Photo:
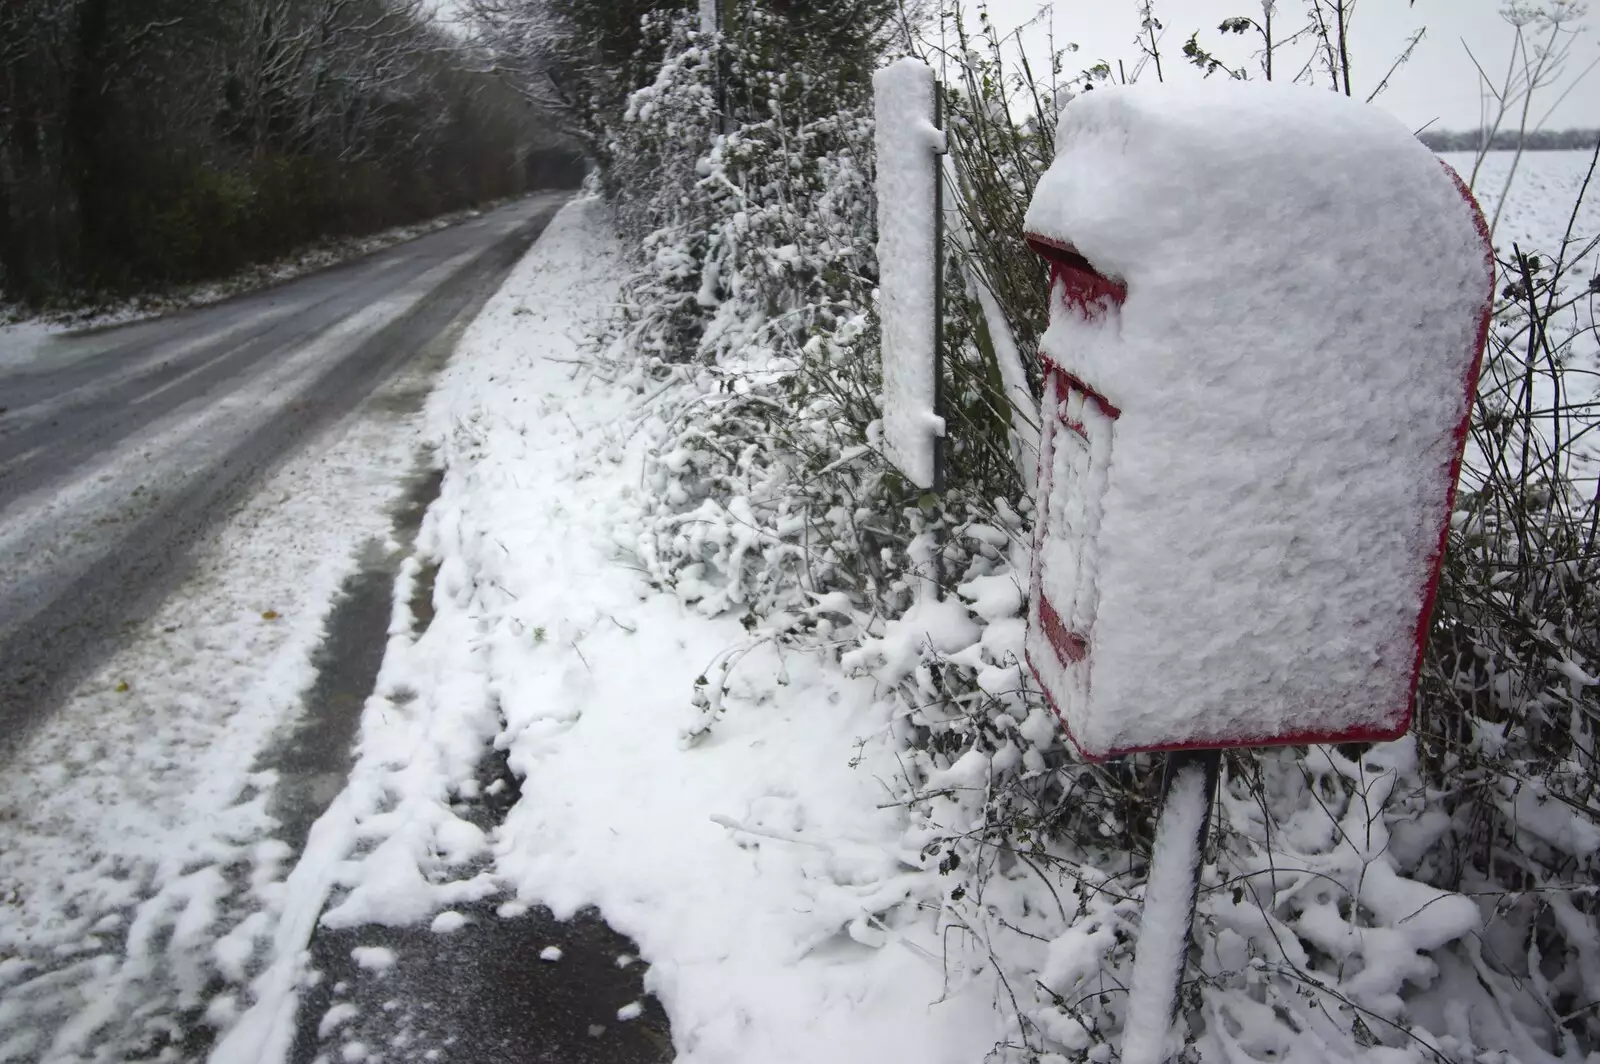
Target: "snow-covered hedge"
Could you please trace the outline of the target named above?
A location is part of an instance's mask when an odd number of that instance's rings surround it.
[[[1071,760],[1021,665],[1028,530],[1026,402],[1012,403],[1007,352],[1039,329],[1027,266],[1008,266],[1009,197],[1031,186],[1031,160],[1048,160],[1048,122],[1013,121],[982,59],[948,101],[965,226],[947,271],[945,357],[950,370],[950,489],[939,499],[916,492],[878,454],[872,131],[863,56],[882,45],[866,30],[857,50],[804,49],[784,15],[751,2],[724,36],[704,38],[690,16],[646,23],[662,63],[607,126],[607,189],[640,254],[605,355],[641,395],[634,424],[654,442],[644,485],[649,514],[636,551],[655,581],[707,613],[737,612],[750,634],[686,693],[702,710],[689,742],[717,726],[728,669],[763,641],[821,650],[877,682],[893,710],[904,770],[886,799],[905,809],[906,842],[925,859],[920,889],[883,922],[936,918],[946,929],[951,977],[989,979],[1012,1031],[996,1060],[1113,1060],[1120,1033],[1157,783],[1149,757],[1096,767]],[[1490,378],[1511,390],[1483,398],[1478,417],[1480,467],[1503,470],[1467,484],[1415,737],[1374,748],[1298,748],[1229,756],[1183,1005],[1193,1060],[1379,1060],[1582,1060],[1600,1041],[1600,950],[1592,884],[1600,838],[1593,745],[1595,710],[1592,504],[1569,496],[1571,471],[1520,479],[1490,457],[1534,430],[1506,428],[1518,410],[1545,410],[1513,385],[1560,363],[1516,354],[1574,295],[1519,258],[1507,262],[1509,288]],[[1511,579],[1520,598],[1495,593]]]

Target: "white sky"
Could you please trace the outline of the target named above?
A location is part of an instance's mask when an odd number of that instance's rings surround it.
[[[1372,91],[1414,30],[1426,26],[1426,36],[1377,101],[1415,129],[1432,122],[1435,128],[1462,130],[1479,126],[1478,78],[1466,46],[1495,77],[1503,76],[1512,47],[1513,31],[1500,17],[1500,0],[1355,0],[1350,26],[1353,85],[1358,93]],[[1136,0],[1055,0],[1044,23],[1028,32],[1029,55],[1047,54],[1045,25],[1052,21],[1057,48],[1071,40],[1081,49],[1067,58],[1069,74],[1106,59],[1115,71],[1119,58],[1130,71],[1140,55],[1133,42],[1139,23]],[[1166,78],[1200,77],[1180,53],[1191,32],[1201,30],[1201,43],[1234,66],[1245,65],[1259,77],[1258,39],[1217,34],[1218,22],[1228,16],[1260,16],[1261,0],[1154,0],[1154,13],[1167,29],[1161,43]],[[1592,10],[1581,19],[1560,83],[1536,95],[1531,123],[1556,107],[1544,124],[1547,128],[1600,127],[1600,67],[1578,80],[1580,74],[1600,57],[1600,18]],[[990,15],[1004,33],[1040,12],[1040,0],[989,0]],[[1280,0],[1274,28],[1300,26],[1306,0]],[[1292,62],[1291,76],[1304,62],[1303,51]],[[1278,70],[1290,64],[1282,53],[1275,53]]]

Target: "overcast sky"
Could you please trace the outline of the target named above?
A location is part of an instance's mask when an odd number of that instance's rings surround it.
[[[1414,128],[1472,129],[1479,125],[1478,77],[1466,47],[1497,77],[1502,76],[1512,48],[1512,31],[1500,16],[1500,0],[1355,0],[1350,28],[1353,84],[1358,93],[1372,91],[1415,30],[1426,27],[1426,36],[1377,101]],[[1058,46],[1069,40],[1081,49],[1067,60],[1072,73],[1103,59],[1115,69],[1119,58],[1130,68],[1140,55],[1132,40],[1139,27],[1136,0],[1056,0],[1049,13]],[[1215,31],[1222,18],[1239,15],[1260,16],[1261,0],[1155,0],[1155,15],[1167,29],[1162,44],[1164,73],[1170,78],[1200,76],[1184,63],[1180,50],[1192,31],[1201,30],[1201,41],[1233,65],[1248,64],[1253,76],[1259,75],[1259,61],[1251,55],[1259,45],[1236,36],[1224,38]],[[1571,89],[1545,122],[1546,128],[1600,127],[1600,68],[1593,69],[1579,82],[1576,77],[1600,58],[1600,18],[1591,10],[1580,22],[1561,84],[1536,97],[1533,120],[1543,116],[1566,90]],[[1003,31],[1019,26],[1041,11],[1039,0],[989,0],[990,15]],[[1274,29],[1297,23],[1306,5],[1303,0],[1279,0]],[[1041,55],[1047,51],[1042,27],[1030,32],[1030,53]]]

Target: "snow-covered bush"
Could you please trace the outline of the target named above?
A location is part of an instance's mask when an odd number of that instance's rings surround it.
[[[918,531],[994,505],[991,496],[1014,496],[1017,482],[1000,420],[1000,451],[985,451],[985,432],[963,433],[951,457],[956,485],[938,513],[876,453],[878,363],[872,314],[875,282],[870,105],[866,75],[878,46],[820,50],[797,63],[793,25],[779,15],[754,6],[742,8],[739,28],[708,42],[685,17],[668,27],[667,57],[653,83],[635,93],[613,131],[612,154],[622,162],[611,178],[620,222],[640,243],[642,267],[630,283],[614,353],[649,360],[643,370],[661,398],[649,409],[662,434],[658,458],[648,473],[657,513],[641,550],[654,576],[709,612],[739,609],[758,619],[805,608],[814,596],[841,591],[866,613],[896,614],[911,602],[905,550]],[[972,331],[956,320],[949,341],[960,380],[975,386],[953,389],[954,405],[971,420],[984,418],[984,368],[970,363]],[[992,453],[999,453],[1008,479],[992,493]]]
[[[1451,821],[1427,872],[1428,880],[1488,898],[1481,978],[1509,998],[1525,993],[1575,1046],[1600,1043],[1600,903],[1594,887],[1600,868],[1600,766],[1595,759],[1600,712],[1600,495],[1595,491],[1596,457],[1587,441],[1596,428],[1597,308],[1600,290],[1595,252],[1600,235],[1579,230],[1580,206],[1596,194],[1597,145],[1564,228],[1549,247],[1499,243],[1500,299],[1493,320],[1418,706],[1423,773],[1435,809]],[[1499,203],[1508,190],[1490,189]]]
[[[613,155],[626,160],[612,177],[620,223],[640,243],[641,267],[628,286],[616,351],[629,359],[647,359],[642,369],[660,400],[647,409],[660,422],[658,456],[648,472],[656,519],[640,550],[655,577],[710,613],[739,608],[761,617],[803,601],[798,589],[827,590],[851,582],[873,534],[862,511],[877,498],[883,470],[858,463],[871,419],[872,332],[868,319],[874,275],[870,205],[870,127],[860,92],[825,91],[811,77],[775,60],[784,21],[760,8],[747,8],[738,49],[726,39],[704,39],[686,17],[667,27],[667,55],[654,82],[633,95],[613,132]],[[719,104],[717,79],[728,70]]]
[[[1029,82],[1026,118],[993,36],[961,42],[946,97],[959,214],[945,292],[949,490],[938,498],[915,491],[878,454],[869,72],[885,45],[887,4],[814,40],[799,22],[831,16],[782,4],[743,3],[720,35],[704,36],[691,16],[647,18],[642,25],[656,73],[604,122],[606,187],[639,256],[607,353],[618,374],[641,392],[635,430],[655,443],[644,484],[648,512],[636,551],[655,581],[707,613],[737,612],[751,633],[701,677],[695,739],[724,713],[725,676],[752,647],[769,640],[823,650],[876,681],[891,710],[904,773],[888,783],[927,871],[898,919],[938,913],[952,978],[990,980],[1012,1031],[995,1060],[1114,1060],[1159,783],[1149,756],[1096,767],[1072,759],[1026,673],[1021,650],[1028,552],[1029,384],[1015,360],[1043,327],[1043,273],[1017,238],[1022,206],[1049,154],[1056,90]],[[1561,259],[1518,253],[1505,260],[1505,291],[1430,649],[1415,737],[1378,747],[1298,748],[1229,756],[1183,1002],[1191,1059],[1439,1061],[1580,1059],[1600,1043],[1600,940],[1591,881],[1600,840],[1594,784],[1595,654],[1594,506],[1570,460],[1593,409],[1572,397],[1577,353],[1593,357],[1592,291],[1560,270],[1584,250],[1575,243]]]

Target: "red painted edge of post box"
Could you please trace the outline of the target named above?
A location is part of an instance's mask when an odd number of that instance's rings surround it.
[[[1100,316],[1106,304],[1121,306],[1127,295],[1126,283],[1098,272],[1085,257],[1069,244],[1037,234],[1029,233],[1024,236],[1030,248],[1051,264],[1051,291],[1059,280],[1064,286],[1066,298],[1089,318]]]
[[[1450,178],[1469,210],[1483,245],[1485,262],[1488,273],[1488,288],[1478,324],[1474,356],[1468,369],[1465,383],[1466,407],[1454,433],[1454,451],[1450,467],[1445,510],[1445,518],[1431,563],[1431,574],[1426,589],[1416,637],[1416,656],[1401,734],[1410,727],[1415,705],[1415,696],[1426,651],[1432,616],[1440,584],[1466,443],[1470,432],[1472,404],[1476,396],[1487,339],[1492,323],[1497,274],[1497,265],[1490,232],[1480,206],[1471,191],[1456,171],[1441,159],[1439,164]]]
[[[1470,190],[1452,168],[1440,161],[1470,211],[1483,245],[1488,277],[1488,289],[1478,323],[1474,354],[1464,381],[1467,403],[1453,434],[1454,450],[1450,466],[1444,519],[1433,555],[1414,637],[1415,655],[1407,701],[1398,725],[1392,728],[1361,728],[1330,732],[1312,731],[1275,736],[1218,741],[1203,741],[1118,749],[1100,754],[1086,753],[1071,732],[1036,667],[1028,660],[1029,670],[1078,755],[1089,762],[1104,761],[1136,753],[1250,747],[1394,741],[1409,731],[1414,714],[1416,695],[1442,573],[1462,462],[1488,333],[1492,323],[1496,276],[1496,263],[1491,237],[1482,211]],[[1026,234],[1028,246],[1051,264],[1051,291],[1059,280],[1064,284],[1066,298],[1090,317],[1107,303],[1122,306],[1127,296],[1127,284],[1098,273],[1087,259],[1068,244],[1035,234]],[[1039,352],[1047,372],[1057,372],[1090,397],[1114,420],[1121,413],[1107,398]],[[1087,656],[1089,647],[1083,646],[1078,660]]]
[[[1047,373],[1057,376],[1073,388],[1084,393],[1087,398],[1093,400],[1105,415],[1112,420],[1120,418],[1122,411],[1102,394],[1072,373],[1063,369],[1046,355],[1041,352],[1040,359],[1044,365]]]

